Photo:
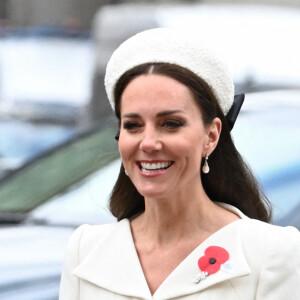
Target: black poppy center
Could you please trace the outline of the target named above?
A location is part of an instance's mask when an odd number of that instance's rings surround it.
[[[215,264],[216,263],[216,259],[214,258],[210,258],[209,261],[210,264]]]

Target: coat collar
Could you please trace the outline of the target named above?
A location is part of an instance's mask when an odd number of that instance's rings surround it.
[[[103,239],[96,246],[74,271],[74,275],[110,291],[123,295],[145,299],[154,299],[158,300],[169,299],[198,292],[223,281],[250,274],[250,270],[245,258],[241,242],[240,230],[240,226],[246,217],[238,211],[242,219],[234,222],[220,229],[198,246],[192,253],[188,255],[166,279],[152,296],[148,287],[134,244],[130,227],[130,222],[126,219],[122,220],[115,226],[114,230]],[[198,260],[204,253],[205,249],[210,246],[218,246],[222,247],[228,251],[230,256],[229,262],[232,267],[229,271],[220,270],[216,273],[209,276],[197,284],[194,283],[195,275],[199,273]],[[237,213],[234,207],[232,210]]]

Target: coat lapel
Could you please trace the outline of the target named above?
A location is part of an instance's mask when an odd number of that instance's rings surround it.
[[[153,296],[153,298],[158,300],[169,299],[199,292],[218,283],[235,278],[248,275],[250,274],[250,269],[247,263],[242,247],[241,239],[239,230],[242,222],[246,221],[241,219],[226,226],[212,235],[194,250],[168,277],[157,290]],[[225,272],[225,268],[221,268],[217,273],[210,275],[196,284],[194,281],[197,273],[199,273],[198,260],[204,253],[205,249],[210,246],[218,246],[226,249],[230,256],[227,266],[231,266]]]
[[[166,279],[152,297],[143,273],[134,244],[130,228],[130,224],[128,220],[123,220],[117,224],[114,230],[102,240],[98,244],[73,272],[74,275],[110,291],[123,295],[145,299],[154,299],[158,300],[169,299],[198,292],[223,281],[250,274],[250,270],[245,258],[242,246],[240,234],[239,230],[241,225],[245,220],[241,219],[226,226],[212,235],[200,245],[181,263],[177,267]],[[210,275],[196,284],[194,281],[196,274],[199,273],[198,260],[204,253],[205,249],[210,246],[217,246],[222,247],[228,251],[230,256],[229,261],[232,269],[225,271],[221,269],[217,273]]]
[[[83,261],[79,265],[74,271],[73,274],[80,278],[99,286],[110,291],[124,295],[146,299],[151,299],[152,297],[143,273],[134,244],[131,232],[129,221],[125,219],[118,223],[114,230],[102,240],[97,245]]]

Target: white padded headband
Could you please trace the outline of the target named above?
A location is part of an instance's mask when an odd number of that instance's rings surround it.
[[[222,111],[226,115],[232,105],[234,98],[234,85],[230,74],[225,64],[216,54],[213,50],[208,48],[201,40],[194,35],[184,34],[173,29],[161,28],[156,28],[139,33],[125,41],[115,51],[111,57],[107,65],[105,77],[105,86],[108,98],[113,109],[115,105],[114,92],[115,87],[120,77],[127,71],[139,65],[147,63],[168,63],[178,65],[187,69],[193,72],[205,81],[212,90],[221,107]]]

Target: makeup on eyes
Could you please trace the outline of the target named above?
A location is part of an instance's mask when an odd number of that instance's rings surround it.
[[[165,111],[157,113],[156,117],[158,120],[158,124],[161,126],[171,129],[175,129],[183,126],[186,124],[186,120],[180,114],[185,113],[181,110],[173,110],[171,111]],[[143,126],[144,121],[143,123],[142,117],[138,114],[134,113],[128,113],[130,114],[125,114],[122,116],[123,122],[123,128],[127,130],[132,130]]]

